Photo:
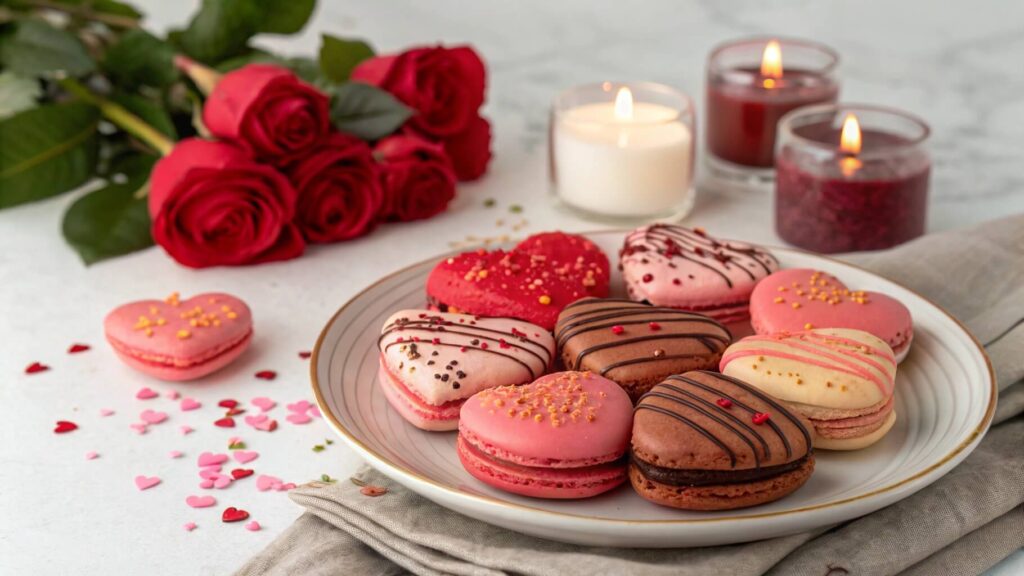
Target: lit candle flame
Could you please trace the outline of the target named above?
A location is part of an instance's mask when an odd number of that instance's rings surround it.
[[[779,42],[775,40],[770,40],[764,48],[760,70],[760,72],[763,78],[762,83],[765,88],[774,88],[777,80],[782,77],[783,71],[781,49]]]
[[[840,151],[845,155],[840,162],[840,169],[846,177],[852,176],[862,165],[861,161],[855,156],[860,153],[862,145],[862,135],[858,120],[854,114],[848,113],[844,120],[840,136]]]
[[[621,87],[617,93],[614,106],[614,113],[616,120],[625,121],[633,120],[633,97],[629,87]]]

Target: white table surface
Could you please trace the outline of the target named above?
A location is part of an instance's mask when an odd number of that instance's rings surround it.
[[[194,511],[183,503],[188,494],[200,494],[195,460],[202,451],[226,452],[228,436],[237,435],[262,455],[247,467],[299,483],[327,474],[345,481],[360,461],[338,441],[319,454],[310,449],[332,434],[321,420],[299,427],[285,421],[284,403],[312,398],[306,363],[296,352],[310,349],[326,319],[353,294],[388,272],[445,250],[467,236],[523,235],[548,229],[585,230],[600,227],[552,209],[546,196],[545,145],[548,104],[557,91],[571,84],[608,79],[655,80],[682,87],[702,103],[704,57],[714,43],[741,35],[761,33],[811,37],[833,45],[842,55],[843,100],[886,104],[914,111],[932,123],[935,165],[929,226],[933,232],[1024,211],[1024,178],[1018,170],[1024,151],[1023,5],[974,2],[941,9],[930,1],[792,2],[783,10],[768,9],[762,2],[622,2],[602,7],[590,2],[412,2],[323,2],[314,19],[300,37],[262,40],[261,45],[295,54],[314,54],[320,32],[368,38],[383,52],[418,43],[473,43],[489,63],[488,114],[495,125],[495,159],[485,180],[462,187],[448,214],[424,223],[384,226],[363,240],[311,250],[300,260],[260,267],[195,271],[180,267],[157,248],[85,269],[59,236],[60,216],[75,194],[0,212],[0,316],[3,327],[0,400],[0,574],[226,574],[281,533],[300,512],[283,493],[256,491],[253,477],[214,493],[219,506]],[[257,334],[251,351],[230,368],[197,384],[164,384],[134,373],[115,360],[102,338],[101,320],[108,310],[128,300],[164,296],[176,289],[184,295],[218,289],[243,297],[253,308]],[[704,185],[690,221],[719,235],[775,243],[769,193],[713,191]],[[269,395],[280,404],[271,413],[282,424],[275,433],[257,432],[242,423],[232,431],[214,427],[220,398],[249,399]],[[181,24],[195,2],[141,1],[155,29]],[[193,397],[205,404],[200,410],[182,413],[170,399],[136,400],[133,394],[144,385]],[[264,528],[256,533],[218,520],[224,506],[244,507]],[[141,437],[127,427],[146,408],[168,411],[170,419]],[[140,493],[132,482],[135,474],[160,475],[163,484]],[[1024,572],[1024,555],[1019,553],[990,572],[1008,574]],[[76,421],[81,429],[59,437],[50,431],[58,418]],[[52,371],[34,376],[23,375],[24,367],[35,360],[51,365]],[[93,350],[73,357],[64,352],[73,341],[91,344]],[[275,369],[280,376],[270,383],[252,377],[258,369]],[[525,207],[521,217],[507,212],[513,202]],[[522,218],[529,224],[514,234],[509,227]],[[184,423],[197,429],[185,437],[177,429]],[[179,461],[166,456],[171,449],[186,453]],[[192,520],[200,526],[190,534],[181,527]],[[117,414],[101,419],[100,408],[112,408]],[[93,449],[101,456],[88,462],[83,455]],[[486,198],[498,200],[495,208],[483,207]]]

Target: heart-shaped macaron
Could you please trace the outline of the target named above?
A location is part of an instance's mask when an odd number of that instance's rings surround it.
[[[109,313],[104,322],[105,335],[119,357],[132,368],[161,379],[175,381],[196,379],[222,368],[239,356],[248,346],[252,336],[252,318],[248,306],[236,297],[221,293],[205,293],[181,301],[176,293],[164,300],[147,300],[132,302],[121,306]]]
[[[837,278],[824,272],[811,269],[787,269],[772,274],[760,282],[751,295],[750,309],[752,326],[759,335],[824,328],[845,328],[865,331],[885,341],[893,350],[898,360],[904,359],[913,338],[913,328],[911,314],[905,306],[893,298],[881,293],[850,289]]]
[[[607,256],[591,241],[580,236],[552,232],[530,236],[508,252],[501,250],[467,252],[440,262],[431,273],[427,282],[427,295],[432,306],[443,311],[459,312],[492,317],[511,317],[528,321],[550,330],[554,327],[559,312],[569,303],[586,296],[605,297],[609,290],[609,264]]]

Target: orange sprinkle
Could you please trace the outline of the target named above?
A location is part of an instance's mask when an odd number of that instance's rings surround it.
[[[538,302],[542,305],[550,305],[552,300],[550,296],[548,295],[543,295],[538,298]]]
[[[187,330],[183,329],[178,331],[177,330],[176,336],[180,339],[187,339],[191,337],[191,332]]]
[[[793,309],[799,309],[801,306],[802,305],[798,302],[793,302],[792,305],[791,305]]]
[[[804,328],[805,330],[809,330],[813,329],[813,325],[810,323],[805,323]]]
[[[777,303],[784,303],[785,301],[786,300],[782,297],[781,296],[774,298],[774,302]]]

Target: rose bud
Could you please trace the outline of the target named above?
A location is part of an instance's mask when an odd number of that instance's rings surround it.
[[[455,194],[456,178],[450,159],[446,156],[441,145],[430,142],[416,135],[402,134],[382,139],[373,150],[381,166],[384,200],[380,215],[382,219],[404,221],[428,218],[445,210]]]
[[[435,47],[415,48],[397,55],[375,57],[358,64],[350,79],[376,86],[393,94],[396,98],[416,111],[407,125],[433,138],[443,138],[462,133],[476,116],[484,100],[485,80],[485,66],[471,47],[461,46],[453,48]]]
[[[354,137],[338,133],[332,133],[309,151],[286,164],[284,168],[298,194],[295,222],[308,242],[321,243],[341,241],[363,235],[371,229],[379,212],[383,195],[377,166],[368,143]]]
[[[154,240],[182,265],[197,268],[220,265],[243,265],[295,258],[303,253],[304,244],[300,231],[292,224],[297,194],[286,177],[271,167],[256,163],[240,149],[230,144],[193,138],[180,141],[168,155],[157,162],[151,174],[148,204]]]
[[[492,155],[490,150],[491,130],[489,122],[478,115],[470,121],[465,130],[442,141],[446,153],[452,161],[455,172],[459,180],[468,181],[480,178],[485,172]]]
[[[326,95],[300,80],[288,69],[273,65],[251,64],[226,74],[220,79],[204,104],[203,121],[212,134],[220,138],[236,141],[246,148],[257,158],[270,159],[304,152],[317,143],[330,130],[329,103]]]

